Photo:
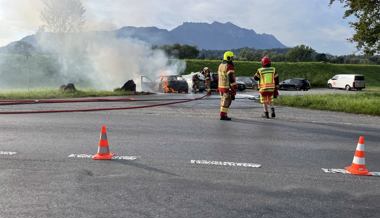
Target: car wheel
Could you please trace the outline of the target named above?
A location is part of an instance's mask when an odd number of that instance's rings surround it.
[[[348,85],[346,85],[345,88],[346,91],[350,91],[351,89],[352,88]]]
[[[328,86],[329,89],[332,89],[332,84],[329,83]]]

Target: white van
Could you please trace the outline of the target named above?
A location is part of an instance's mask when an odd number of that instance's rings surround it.
[[[353,89],[360,90],[364,89],[365,87],[365,80],[363,75],[357,74],[338,74],[333,77],[327,82],[328,88],[333,88],[344,89],[348,91]]]

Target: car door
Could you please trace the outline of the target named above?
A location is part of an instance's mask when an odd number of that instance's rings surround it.
[[[290,81],[292,80],[288,79],[286,80],[282,82],[281,81],[280,87],[281,89],[285,89],[285,90],[289,89],[290,85]]]
[[[334,76],[331,80],[333,81],[331,82],[332,88],[338,88],[338,80],[339,76],[335,75],[337,76]]]

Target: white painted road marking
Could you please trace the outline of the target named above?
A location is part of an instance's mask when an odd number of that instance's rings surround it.
[[[351,174],[344,169],[328,169],[322,168],[322,170],[326,173],[338,173],[347,174]]]
[[[347,171],[348,170],[342,169],[328,169],[322,168],[322,170],[326,173],[335,173],[348,174],[352,174]],[[380,172],[369,172],[371,175],[372,176],[380,177]]]
[[[252,163],[242,163],[230,162],[216,161],[198,160],[191,160],[191,164],[208,165],[225,166],[239,167],[256,168],[260,168],[261,166],[260,164]]]
[[[92,159],[94,155],[86,154],[71,154],[67,157],[71,158],[88,159]],[[139,158],[136,156],[114,156],[113,155],[112,160],[135,160]]]
[[[4,151],[0,151],[0,155],[5,155],[12,156],[18,153],[16,152]]]

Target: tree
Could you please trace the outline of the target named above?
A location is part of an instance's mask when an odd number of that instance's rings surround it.
[[[363,50],[366,55],[372,55],[376,53],[380,53],[380,0],[338,0],[339,2],[344,3],[344,7],[348,9],[345,11],[344,18],[352,16],[356,17],[358,20],[354,22],[349,22],[356,32],[350,40],[350,41],[355,42],[358,49]],[[334,3],[337,0],[330,0],[330,5]]]
[[[41,19],[45,22],[47,31],[55,33],[63,33],[80,32],[85,22],[85,18],[84,15],[86,11],[82,4],[80,0],[43,0],[44,7],[41,13]]]
[[[199,51],[195,46],[187,45],[176,44],[172,45],[165,45],[157,48],[164,50],[167,55],[169,56],[176,57],[180,59],[193,59],[198,57],[200,52]]]
[[[248,48],[245,48],[241,49],[237,56],[237,58],[238,60],[249,61],[255,60],[255,54],[253,50]]]
[[[320,53],[315,56],[315,60],[319,62],[324,62],[328,61],[327,56],[327,55],[323,53]]]
[[[288,56],[289,61],[312,61],[313,59],[313,54],[315,54],[315,49],[314,51],[311,47],[303,45],[302,45],[292,48],[287,54],[287,58]]]

